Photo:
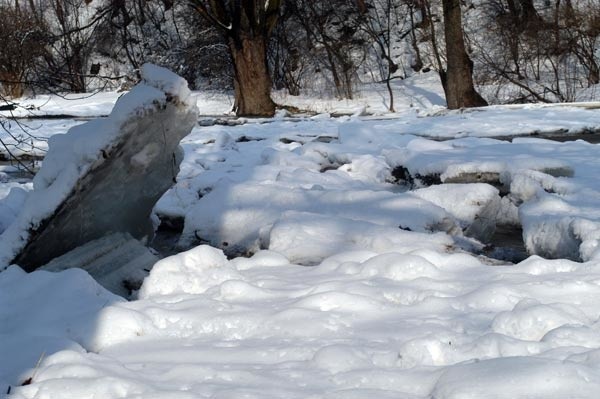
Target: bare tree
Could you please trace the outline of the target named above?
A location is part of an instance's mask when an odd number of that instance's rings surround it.
[[[471,41],[476,48],[477,60],[483,71],[481,75],[490,84],[498,88],[502,93],[503,100],[513,102],[533,102],[576,101],[581,90],[600,83],[600,71],[597,53],[600,35],[600,2],[596,0],[583,0],[576,2],[568,0],[557,0],[547,3],[545,7],[533,8],[535,4],[527,1],[505,0],[492,0],[483,7],[484,25],[488,34],[485,38]]]
[[[79,93],[85,93],[88,89],[88,78],[92,77],[90,60],[96,49],[97,39],[101,36],[97,33],[101,26],[101,22],[110,11],[110,6],[97,6],[92,2],[84,0],[52,0],[45,3],[46,8],[39,11],[46,15],[49,41],[47,54],[44,58],[44,62],[38,68],[38,75],[46,77],[46,82],[41,83],[42,88]]]
[[[196,11],[210,23],[221,30],[227,41],[234,69],[234,80],[235,100],[234,109],[237,115],[252,116],[272,116],[275,111],[275,104],[271,98],[272,83],[267,62],[267,53],[268,41],[272,31],[276,24],[281,3],[281,0],[189,0]]]
[[[45,49],[46,37],[45,32],[47,28],[43,21],[39,20],[29,9],[21,9],[17,2],[17,5],[0,4],[0,94],[15,98],[23,95],[26,88],[26,83],[37,59],[46,53]]]
[[[303,87],[303,81],[307,75],[311,73],[311,61],[308,55],[307,45],[308,43],[306,32],[299,19],[293,1],[288,0],[282,7],[282,11],[277,25],[273,32],[273,36],[268,54],[274,83],[276,89],[286,89],[290,95],[299,96]]]
[[[357,71],[365,59],[369,44],[367,38],[360,26],[363,15],[364,3],[356,0],[335,0],[325,1],[303,0],[286,0],[284,7],[284,17],[281,29],[289,31],[288,36],[294,35],[293,52],[288,53],[291,57],[300,56],[290,66],[302,66],[297,71],[304,70],[307,74],[312,73],[303,83],[315,84],[315,74],[326,79],[329,87],[333,87],[335,95],[339,98],[345,98],[352,99],[354,95],[354,84],[357,79]]]
[[[398,70],[398,66],[394,61],[392,57],[392,49],[394,37],[393,33],[395,29],[399,28],[400,22],[397,12],[399,5],[392,0],[375,0],[370,7],[364,5],[363,19],[362,28],[373,42],[382,61],[380,64],[382,69],[381,74],[382,79],[386,84],[390,101],[388,108],[390,112],[395,112],[394,105],[394,97],[391,82],[394,73]],[[398,39],[401,40],[412,32],[412,28],[402,33]]]

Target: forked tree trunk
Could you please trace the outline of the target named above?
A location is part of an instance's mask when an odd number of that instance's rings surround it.
[[[477,92],[474,87],[472,76],[472,63],[466,51],[462,27],[462,19],[460,5],[460,0],[443,0],[443,5],[445,32],[446,50],[447,60],[446,83],[444,87],[447,103],[449,109],[455,109],[467,107],[487,106],[487,102]]]
[[[234,110],[237,115],[252,116],[273,116],[275,112],[275,104],[270,97],[272,84],[266,60],[266,40],[261,37],[248,38],[242,39],[240,43],[230,39],[230,48],[234,69],[234,81],[235,99]]]

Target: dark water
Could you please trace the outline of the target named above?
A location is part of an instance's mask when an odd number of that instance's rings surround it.
[[[486,251],[485,255],[492,258],[517,263],[525,259],[529,256],[525,247],[523,240],[523,233],[520,226],[510,225],[498,225],[494,234],[489,243],[489,247]]]

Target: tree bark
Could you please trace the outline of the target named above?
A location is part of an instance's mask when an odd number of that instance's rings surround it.
[[[241,45],[237,44],[235,40],[231,40],[229,45],[234,68],[234,81],[235,99],[234,110],[237,115],[252,116],[273,116],[276,106],[270,97],[272,84],[266,59],[266,40],[261,36],[242,40]]]
[[[460,0],[443,0],[443,6],[447,60],[446,83],[444,87],[447,103],[449,109],[456,109],[466,107],[475,107],[488,105],[487,103],[474,88],[472,76],[472,63],[466,51],[462,27],[462,19],[460,5]]]

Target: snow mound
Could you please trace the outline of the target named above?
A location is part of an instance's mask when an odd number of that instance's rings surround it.
[[[159,295],[190,294],[200,294],[212,287],[237,277],[236,271],[231,267],[222,251],[205,245],[201,245],[190,250],[162,260],[155,264],[150,274],[146,279],[139,293],[139,299],[147,298]]]
[[[530,300],[526,300],[518,303],[512,311],[499,313],[494,319],[492,326],[493,331],[522,340],[535,341],[540,341],[550,330],[567,325],[590,325],[590,320],[582,312],[575,307],[562,304],[555,304],[543,305]]]
[[[96,316],[109,305],[124,302],[122,298],[112,294],[100,286],[86,273],[76,268],[59,273],[39,272],[28,274],[14,265],[0,273],[0,320],[0,352],[2,356],[0,363],[0,388],[3,393],[7,391],[6,383],[20,383],[30,377],[38,360],[51,353],[66,349],[83,353],[87,350],[93,350],[91,343],[97,323]]]
[[[408,252],[417,247],[428,248],[442,252],[451,248],[454,243],[451,237],[442,233],[435,234],[413,233],[389,226],[383,226],[373,223],[341,217],[331,217],[313,213],[287,211],[274,224],[269,233],[268,242],[268,248],[285,255],[291,262],[299,264],[316,264],[326,258],[341,252],[357,250],[368,250],[376,252]]]
[[[460,223],[466,235],[476,238],[482,242],[488,242],[495,230],[498,218],[498,214],[501,209],[501,200],[498,190],[490,185],[479,183],[471,184],[446,184],[428,187],[414,191],[415,195],[431,202],[443,208],[455,217]]]
[[[595,396],[600,386],[600,375],[596,370],[576,363],[529,357],[515,357],[480,361],[469,364],[452,367],[440,377],[430,397],[437,399],[476,399],[488,397],[501,398],[526,398],[535,399],[558,398],[590,398]]]
[[[364,191],[345,191],[293,188],[289,188],[276,184],[264,184],[244,183],[232,185],[219,184],[190,208],[186,216],[184,229],[181,241],[184,246],[194,242],[197,238],[235,254],[254,252],[261,248],[281,248],[281,236],[285,231],[284,211],[308,212],[314,215],[326,215],[338,217],[327,225],[321,224],[320,230],[323,235],[336,230],[343,234],[343,227],[350,227],[359,234],[363,226],[370,224],[374,228],[386,226],[388,232],[392,229],[402,229],[420,232],[438,231],[459,234],[460,230],[454,218],[438,206],[410,194],[398,194],[386,192]],[[312,261],[320,259],[326,254],[322,252],[313,256]],[[346,219],[361,223],[344,225]],[[274,247],[270,247],[269,235],[272,239]],[[341,237],[337,241],[353,240]],[[274,232],[270,233],[273,225]]]

